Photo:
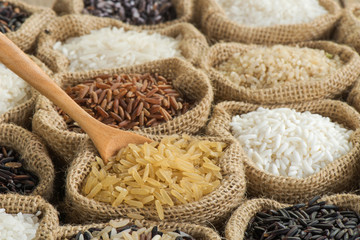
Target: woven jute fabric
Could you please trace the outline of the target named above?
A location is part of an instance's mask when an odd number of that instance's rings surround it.
[[[210,228],[203,226],[194,224],[173,222],[158,222],[141,220],[140,223],[145,227],[149,227],[158,226],[161,231],[173,231],[177,229],[190,235],[198,240],[221,240],[221,238],[216,231]],[[78,225],[67,225],[59,227],[57,237],[58,240],[66,240],[70,239],[80,231],[84,231],[93,228],[104,228],[110,224],[108,223],[98,223],[100,224]],[[120,221],[125,219],[116,219]]]
[[[16,194],[0,194],[0,207],[5,209],[6,213],[11,214],[16,214],[20,212],[22,213],[35,214],[39,211],[41,211],[40,219],[38,228],[34,240],[56,240],[56,231],[58,227],[59,223],[57,213],[53,206],[48,203],[42,198],[39,196],[24,196]]]
[[[358,52],[360,52],[360,3],[356,4],[352,4],[347,8],[343,10],[343,14],[334,34],[334,40],[339,43],[346,44],[354,48]]]
[[[291,206],[291,205],[286,204],[269,199],[253,199],[245,202],[233,213],[226,226],[225,235],[227,240],[240,240],[244,239],[244,235],[248,225],[249,221],[254,217],[257,212],[269,210],[273,209],[275,210]],[[334,195],[324,196],[318,201],[326,201],[327,203],[337,205],[341,209],[348,209],[360,213],[360,204],[359,206],[360,197],[359,195],[347,194],[338,194]]]
[[[67,72],[70,61],[60,52],[53,49],[53,45],[58,41],[64,42],[67,38],[83,36],[90,33],[91,30],[96,30],[107,27],[111,27],[124,28],[126,32],[130,30],[139,31],[143,31],[135,27],[110,18],[102,18],[86,15],[77,15],[67,15],[57,18],[46,26],[46,30],[39,35],[37,52],[36,56],[46,64],[50,69],[56,73],[61,72]],[[193,63],[196,64],[208,47],[205,37],[193,26],[188,23],[177,23],[163,28],[149,31],[149,33],[158,33],[166,36],[175,38],[181,35],[182,37],[180,41],[179,48],[184,58]]]
[[[354,146],[349,153],[337,159],[318,172],[305,178],[296,178],[280,176],[276,176],[259,169],[247,155],[242,148],[240,154],[243,160],[247,179],[247,188],[248,192],[251,197],[263,197],[272,199],[287,203],[293,203],[311,198],[312,196],[333,193],[339,193],[351,190],[359,183],[359,178],[360,162],[358,161],[360,154],[360,115],[355,109],[343,102],[332,100],[318,100],[295,104],[267,105],[259,105],[241,102],[222,102],[215,106],[209,125],[208,123],[207,133],[211,135],[226,137],[235,139],[232,134],[230,124],[233,116],[238,115],[245,114],[255,110],[260,107],[271,109],[286,107],[301,112],[308,111],[312,113],[328,117],[333,121],[344,125],[346,128],[354,130],[350,140]]]
[[[227,138],[199,137],[199,139],[224,142],[228,144],[223,156],[219,161],[219,165],[223,178],[219,187],[211,193],[205,196],[198,201],[171,207],[164,207],[164,221],[182,222],[193,223],[204,225],[212,224],[217,225],[222,224],[227,219],[234,208],[240,205],[244,198],[245,188],[245,175],[242,161],[239,161],[240,146],[237,142]],[[68,205],[67,209],[69,220],[73,222],[100,221],[107,221],[114,218],[125,217],[130,213],[134,213],[142,215],[147,220],[159,221],[155,207],[149,206],[142,208],[137,208],[122,204],[117,207],[113,207],[109,204],[96,201],[88,198],[82,194],[82,187],[87,176],[91,171],[91,163],[95,161],[95,157],[98,155],[95,148],[90,141],[86,141],[78,156],[72,163],[67,173],[65,201]],[[159,141],[164,136],[158,135],[145,135],[153,140]]]
[[[285,44],[312,40],[327,39],[334,28],[341,15],[341,8],[334,0],[319,0],[319,3],[329,12],[326,14],[318,17],[309,23],[286,25],[278,25],[262,27],[249,26],[237,23],[229,19],[222,8],[217,4],[215,0],[197,0],[197,8],[200,11],[201,17],[196,17],[200,23],[201,28],[204,33],[211,42],[216,42],[220,41],[249,43],[260,44],[276,44],[274,43]]]
[[[97,70],[79,73],[69,73],[57,74],[54,79],[63,89],[68,86],[72,86],[106,73],[110,74],[131,73],[157,73],[169,79],[173,79],[173,84],[175,88],[181,92],[190,100],[194,101],[194,106],[188,112],[169,121],[154,127],[144,128],[138,131],[150,134],[178,134],[185,133],[194,134],[204,127],[208,119],[213,98],[212,88],[208,79],[203,72],[192,67],[190,63],[189,63],[176,58],[156,61],[145,64],[130,67],[102,70]],[[79,147],[79,142],[83,141],[86,135],[69,131],[65,122],[55,109],[53,103],[43,96],[39,96],[36,106],[36,112],[34,115],[32,124],[34,132],[44,138],[51,149],[62,159],[66,162],[70,162],[74,157]]]
[[[201,66],[209,77],[214,89],[215,101],[227,100],[244,101],[253,103],[268,104],[272,104],[301,102],[311,100],[327,98],[334,98],[353,85],[360,73],[360,58],[358,54],[349,47],[331,42],[327,41],[314,41],[312,42],[305,42],[297,44],[297,46],[323,50],[331,54],[339,56],[344,65],[333,74],[319,81],[315,81],[283,83],[271,88],[251,89],[234,83],[217,70],[216,67],[231,57],[236,53],[243,53],[260,46],[254,45],[247,45],[239,43],[220,43],[215,45],[210,48],[205,56],[202,60]]]
[[[173,20],[158,24],[152,25],[141,25],[135,27],[141,29],[151,30],[156,29],[160,29],[177,23],[186,22],[191,22],[193,15],[193,0],[171,0],[172,3],[175,9],[177,16],[177,18]],[[60,15],[71,14],[82,14],[82,10],[84,9],[84,0],[56,0],[53,6],[54,11]],[[128,25],[131,26],[136,26],[134,25]],[[116,20],[120,22],[122,21]]]
[[[30,50],[34,46],[37,37],[42,30],[49,21],[50,20],[55,17],[55,12],[50,9],[27,4],[23,1],[15,0],[6,0],[11,4],[30,14],[30,15],[17,31],[11,32],[4,34],[11,40],[20,48],[24,51]]]
[[[346,100],[348,104],[349,104],[355,108],[359,113],[360,111],[360,78],[359,78],[354,85],[354,86],[351,90]]]
[[[23,103],[9,110],[3,114],[0,115],[0,123],[13,123],[20,126],[25,128],[29,128],[31,125],[31,118],[34,112],[35,103],[37,98],[39,94],[35,89],[31,88],[31,97]],[[45,65],[45,64],[35,57],[31,55],[28,56],[44,71],[49,75],[52,75],[52,73]],[[0,79],[0,81],[7,81],[7,79]]]
[[[34,190],[30,195],[40,195],[46,199],[50,199],[52,195],[53,191],[53,187],[54,179],[55,175],[53,166],[52,161],[46,149],[45,145],[39,137],[33,134],[27,130],[18,126],[11,124],[4,124],[0,124],[0,146],[4,146],[12,148],[20,154],[23,161],[24,168],[32,173],[37,176],[38,180],[39,180],[38,184]]]

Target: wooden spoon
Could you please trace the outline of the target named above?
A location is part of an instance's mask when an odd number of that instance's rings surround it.
[[[37,90],[43,95],[49,99],[58,106],[80,125],[80,126],[89,136],[95,145],[102,158],[106,161],[110,157],[116,155],[117,151],[130,143],[139,144],[153,141],[149,139],[131,132],[124,131],[105,125],[88,114],[76,103],[38,66],[21,50],[11,41],[7,38],[4,34],[0,33],[0,61],[7,67]],[[0,79],[0,81],[5,81],[4,79]]]

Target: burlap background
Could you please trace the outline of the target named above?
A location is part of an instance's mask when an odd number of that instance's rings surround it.
[[[248,192],[251,197],[265,197],[287,203],[293,203],[306,200],[316,195],[345,192],[355,187],[359,182],[360,160],[359,162],[360,152],[360,114],[353,108],[343,102],[331,100],[319,100],[295,104],[269,105],[258,105],[240,102],[223,102],[217,105],[214,110],[207,130],[209,134],[217,136],[227,137],[235,139],[232,135],[229,123],[234,115],[239,115],[254,111],[260,106],[271,109],[283,107],[287,107],[300,112],[308,111],[319,114],[325,117],[329,117],[331,120],[342,124],[346,127],[355,131],[351,137],[351,141],[353,144],[353,149],[347,154],[329,164],[320,171],[308,177],[299,179],[290,177],[276,176],[261,170],[247,156],[242,147],[239,154],[243,160],[247,179],[247,186]]]
[[[304,41],[324,39],[328,38],[341,14],[341,8],[334,0],[319,0],[320,4],[330,13],[318,17],[309,23],[286,25],[279,25],[264,27],[257,27],[242,25],[228,19],[223,9],[217,4],[215,0],[197,0],[197,8],[199,12],[195,11],[195,15],[202,15],[199,17],[195,17],[199,23],[203,32],[211,42],[216,42],[220,41],[249,43],[262,44],[273,44],[277,43],[284,44],[300,42]]]
[[[142,31],[134,27],[111,18],[102,18],[86,15],[64,15],[66,16],[58,17],[46,26],[47,33],[43,32],[39,35],[37,52],[36,56],[41,60],[55,73],[62,72],[66,72],[70,61],[61,53],[59,51],[53,50],[53,45],[58,41],[64,41],[71,37],[76,37],[89,34],[91,30],[95,30],[107,27],[111,27],[124,28],[126,31],[131,30],[135,30]],[[154,32],[171,37],[175,37],[181,35],[182,39],[179,47],[183,56],[189,61],[193,63],[197,63],[202,55],[207,50],[208,46],[205,38],[195,27],[188,23],[178,23],[164,28],[151,31],[149,32]]]
[[[276,87],[260,89],[252,89],[237,85],[227,78],[214,68],[222,62],[227,60],[235,53],[241,53],[256,47],[256,45],[248,45],[237,43],[223,43],[212,46],[208,51],[206,55],[202,60],[201,66],[207,73],[214,88],[215,101],[228,100],[244,101],[253,103],[272,104],[285,103],[300,102],[317,99],[328,98],[333,98],[341,93],[352,85],[356,80],[360,73],[360,58],[358,54],[349,47],[331,42],[327,41],[315,41],[313,42],[305,42],[297,44],[301,47],[307,47],[315,49],[321,49],[333,55],[339,55],[340,59],[345,63],[336,73],[320,81],[315,81],[291,83],[282,84]]]
[[[340,21],[335,31],[334,36],[334,40],[339,43],[346,44],[354,48],[358,52],[360,52],[360,2],[357,3],[359,4],[352,4],[347,8],[343,10],[343,13]]]
[[[167,122],[161,124],[155,127],[144,128],[139,131],[151,134],[178,134],[185,133],[194,134],[204,127],[208,119],[213,98],[212,88],[208,79],[204,73],[192,67],[190,63],[175,58],[173,59],[167,59],[134,66],[114,69],[100,70],[78,73],[72,73],[56,74],[55,79],[61,87],[65,88],[70,85],[75,85],[89,79],[105,73],[113,74],[118,73],[158,73],[167,78],[173,79],[173,85],[185,95],[189,99],[195,101],[195,105],[186,113]],[[83,141],[86,135],[68,131],[65,122],[55,109],[53,103],[43,96],[39,96],[36,106],[36,112],[33,118],[33,131],[45,139],[50,148],[62,159],[66,162],[72,161],[79,147],[79,142]]]
[[[204,137],[200,139],[206,139],[212,141],[222,141],[229,144],[225,151],[224,155],[220,160],[221,171],[223,178],[219,187],[213,192],[205,196],[198,201],[172,207],[164,207],[165,221],[194,223],[202,225],[209,225],[210,223],[215,225],[222,224],[229,216],[233,209],[239,205],[243,201],[245,190],[245,176],[242,163],[239,159],[240,155],[240,147],[238,143],[227,138],[220,138]],[[135,213],[143,215],[148,220],[159,221],[155,207],[145,207],[141,209],[122,204],[118,207],[113,207],[109,204],[99,202],[85,197],[81,192],[82,185],[86,177],[91,172],[91,164],[97,155],[96,150],[91,142],[87,141],[79,154],[72,163],[67,173],[65,202],[68,206],[66,208],[69,219],[73,222],[107,221],[114,218],[125,217],[130,213]],[[160,140],[162,135],[145,135],[154,140]]]
[[[139,29],[144,29],[148,30],[157,29],[163,28],[177,23],[186,22],[191,22],[193,15],[193,0],[171,0],[174,6],[176,11],[177,17],[175,20],[170,21],[154,25],[142,25],[136,27]],[[56,0],[53,6],[54,11],[60,15],[71,14],[81,14],[84,7],[84,0]],[[133,24],[128,26],[134,26]]]
[[[198,225],[186,223],[166,222],[155,222],[142,220],[141,223],[146,227],[158,226],[162,231],[172,231],[178,229],[192,236],[198,240],[221,240],[221,238],[216,232],[216,231],[210,228]],[[77,225],[78,226],[67,225],[59,227],[57,237],[58,240],[66,240],[71,239],[71,237],[75,235],[80,231],[84,231],[89,229],[93,227],[100,228],[105,228],[109,223],[99,223],[101,224]],[[118,220],[123,220],[122,218]]]
[[[25,196],[14,194],[0,194],[0,208],[4,208],[6,211],[6,213],[12,214],[16,214],[20,212],[24,213],[28,213],[35,214],[39,211],[41,211],[39,226],[34,240],[55,240],[56,234],[56,230],[58,227],[58,220],[57,213],[53,206],[48,203],[43,199],[39,196]]]
[[[5,34],[9,39],[13,41],[16,45],[24,51],[30,50],[34,45],[37,37],[41,31],[50,20],[55,17],[55,12],[48,8],[40,7],[28,4],[23,1],[15,0],[8,0],[6,1],[18,7],[22,10],[29,13],[30,15],[18,30],[14,32],[10,32]]]
[[[50,199],[52,195],[53,191],[53,186],[55,174],[54,169],[51,158],[49,156],[45,146],[42,141],[39,137],[24,129],[18,126],[11,124],[0,124],[0,146],[5,146],[10,147],[17,151],[21,156],[24,160],[23,164],[25,169],[28,170],[37,176],[39,181],[37,186],[31,194],[32,195],[40,195],[46,199]]]
[[[281,203],[274,200],[268,199],[253,199],[247,201],[240,206],[232,215],[227,224],[225,234],[227,240],[240,240],[244,239],[244,234],[250,220],[257,212],[265,210],[285,208],[291,205]],[[360,200],[360,196],[356,195],[348,194],[338,194],[336,195],[324,196],[318,201],[325,201],[330,204],[334,204],[341,208],[345,209],[349,209],[360,213],[360,206],[359,204]],[[310,200],[309,198],[305,200]]]
[[[23,103],[13,108],[1,115],[0,116],[0,124],[1,122],[8,123],[13,123],[17,125],[21,126],[25,128],[29,128],[31,125],[31,118],[33,114],[36,100],[38,95],[39,95],[37,91],[35,89],[31,88],[31,98],[26,101]],[[35,57],[31,55],[28,56],[44,71],[49,75],[53,74],[52,73],[45,65],[45,64]],[[8,81],[5,79],[0,79],[0,80],[4,81]]]

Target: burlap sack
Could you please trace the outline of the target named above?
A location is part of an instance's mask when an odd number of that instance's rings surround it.
[[[254,111],[260,106],[271,109],[286,107],[293,109],[300,112],[309,111],[313,113],[319,114],[343,125],[346,127],[355,131],[350,138],[354,148],[349,153],[335,160],[320,171],[308,177],[300,179],[296,178],[272,175],[259,169],[247,155],[242,148],[240,155],[243,160],[248,184],[247,186],[248,192],[251,197],[260,197],[271,198],[286,203],[293,203],[307,200],[313,196],[332,193],[339,193],[351,190],[359,181],[360,161],[358,161],[360,154],[360,141],[359,137],[360,129],[360,114],[350,106],[343,102],[331,100],[319,100],[295,104],[269,105],[258,105],[240,102],[223,102],[217,105],[214,110],[207,130],[208,134],[236,139],[232,136],[230,124],[232,117]]]
[[[55,17],[55,13],[50,9],[27,4],[25,1],[13,0],[6,0],[11,4],[18,7],[22,10],[30,14],[30,15],[18,30],[14,32],[10,32],[5,34],[9,39],[13,41],[16,45],[24,51],[28,51],[34,46],[36,39],[38,35],[49,21],[50,20]]]
[[[48,25],[46,27],[46,31],[42,32],[39,37],[37,53],[36,56],[46,64],[55,73],[68,71],[69,60],[61,53],[59,51],[53,50],[53,45],[58,41],[64,41],[71,37],[76,37],[89,34],[91,30],[95,30],[107,27],[112,27],[123,28],[127,31],[132,30],[142,31],[135,27],[110,18],[102,18],[86,15],[66,15],[57,18]],[[208,47],[205,37],[193,26],[187,23],[178,23],[159,29],[151,31],[174,38],[181,35],[182,39],[179,47],[183,56],[189,61],[193,63],[197,63],[202,55]]]
[[[261,211],[274,209],[278,209],[285,208],[291,205],[281,203],[274,200],[268,199],[253,199],[245,202],[233,213],[226,226],[225,236],[227,240],[240,240],[244,239],[244,234],[251,218],[255,216],[256,213]],[[351,194],[339,194],[335,195],[325,196],[318,201],[325,201],[330,204],[334,204],[341,208],[345,209],[349,209],[355,211],[359,213],[360,211],[360,196]]]
[[[210,41],[211,42],[217,42],[221,41],[232,42],[236,42],[260,44],[285,44],[313,40],[325,39],[329,36],[341,14],[341,7],[333,0],[319,0],[320,3],[329,13],[318,17],[309,23],[285,25],[278,25],[262,27],[258,27],[243,25],[230,20],[226,15],[224,10],[217,4],[215,0],[198,0],[196,9],[200,12],[194,12],[195,17],[200,23],[201,29]],[[195,16],[201,14],[200,18]]]
[[[31,125],[31,118],[33,114],[36,100],[38,95],[39,95],[37,91],[35,89],[31,88],[31,95],[30,99],[29,99],[23,103],[11,109],[3,114],[0,114],[0,123],[4,122],[5,123],[13,123],[20,126],[25,128],[29,128]],[[35,57],[31,55],[28,56],[44,71],[49,75],[53,74],[52,73],[45,65],[45,64]],[[0,81],[6,81],[6,79],[0,79]]]
[[[213,98],[213,92],[209,81],[204,73],[192,67],[190,63],[175,58],[171,59],[161,60],[145,64],[128,67],[114,69],[100,70],[78,73],[72,73],[56,74],[55,79],[61,87],[65,88],[70,85],[75,85],[89,79],[105,73],[113,74],[118,73],[145,73],[149,72],[154,73],[156,72],[167,78],[173,79],[173,83],[176,89],[180,90],[188,99],[196,101],[194,107],[186,113],[167,122],[161,124],[155,127],[144,128],[139,131],[151,134],[177,134],[185,133],[194,134],[204,127],[208,119]],[[62,159],[66,162],[72,161],[79,147],[79,142],[83,141],[86,135],[69,131],[65,122],[55,109],[53,103],[41,95],[37,101],[36,110],[33,119],[33,131],[45,139],[50,148]]]
[[[36,236],[33,240],[55,240],[56,234],[56,230],[58,227],[59,222],[58,221],[57,212],[52,205],[51,205],[39,196],[25,196],[14,194],[0,194],[0,208],[4,208],[8,214],[16,214],[20,212],[24,213],[35,214],[39,211],[41,211],[39,226],[37,230]]]
[[[171,207],[164,207],[164,221],[194,223],[202,225],[214,224],[215,225],[222,224],[229,215],[232,210],[241,203],[244,197],[245,189],[245,178],[242,161],[239,161],[240,155],[240,148],[238,143],[227,138],[221,138],[203,137],[200,139],[206,139],[212,141],[220,141],[228,143],[224,155],[220,160],[220,166],[223,177],[221,184],[216,190],[195,202]],[[158,221],[159,219],[155,207],[136,208],[122,204],[118,207],[113,207],[109,204],[99,202],[84,196],[81,191],[84,180],[91,171],[91,164],[97,155],[96,149],[90,141],[86,141],[84,146],[76,158],[72,163],[67,173],[65,201],[67,205],[68,217],[71,222],[107,221],[114,218],[125,217],[130,213],[135,213],[143,216],[148,220]],[[164,136],[158,135],[145,135],[154,140],[159,140]]]
[[[359,113],[360,111],[360,78],[359,78],[354,85],[354,86],[351,90],[346,100],[348,104],[349,104],[355,108]]]
[[[210,228],[198,225],[186,223],[170,222],[159,222],[145,221],[143,220],[139,222],[144,225],[142,226],[148,227],[157,226],[163,231],[172,231],[178,229],[192,236],[198,240],[221,240],[221,238],[216,231]],[[99,224],[79,225],[75,226],[69,225],[62,226],[58,228],[57,240],[66,240],[70,239],[80,231],[84,231],[93,228],[105,228],[109,223],[101,223]],[[122,218],[118,220],[123,220]]]
[[[259,89],[253,89],[235,84],[221,73],[215,69],[216,66],[230,58],[233,54],[245,52],[258,46],[255,45],[246,45],[238,43],[223,43],[212,46],[208,51],[206,55],[202,60],[201,66],[207,73],[213,86],[215,97],[215,101],[228,100],[244,101],[253,103],[270,104],[301,102],[311,100],[327,98],[333,98],[339,95],[353,84],[356,80],[360,73],[360,58],[358,54],[347,46],[341,45],[327,41],[317,41],[313,42],[305,42],[298,44],[301,47],[305,47],[324,50],[329,53],[335,55],[339,55],[340,59],[344,62],[344,65],[332,75],[320,81],[299,82],[282,84],[276,87]]]
[[[334,34],[334,40],[339,43],[346,44],[354,48],[358,52],[360,52],[360,2],[357,3],[359,4],[349,4],[349,7],[348,7],[343,10],[343,14]]]
[[[53,191],[53,186],[55,174],[54,169],[51,158],[49,156],[45,146],[42,141],[39,137],[24,129],[18,126],[11,124],[0,124],[0,146],[6,146],[12,148],[19,153],[24,161],[24,168],[37,176],[39,181],[37,186],[31,194],[32,195],[40,195],[46,199],[50,199],[52,195]]]
[[[193,0],[172,0],[173,5],[174,5],[177,16],[176,20],[169,21],[162,23],[154,25],[142,25],[136,27],[139,29],[144,29],[148,30],[159,29],[178,23],[185,22],[191,22],[193,15]],[[53,10],[60,15],[71,14],[82,14],[82,10],[84,9],[84,0],[56,0],[53,6]],[[133,24],[129,26],[134,26]]]

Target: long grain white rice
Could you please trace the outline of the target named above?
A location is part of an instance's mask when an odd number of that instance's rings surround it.
[[[236,84],[241,86],[253,88],[266,88],[273,87],[277,85],[289,82],[294,82],[319,81],[336,72],[343,64],[338,55],[333,55],[328,53],[323,50],[317,49],[284,46],[280,45],[276,45],[271,47],[258,47],[247,51],[243,53],[236,53],[226,61],[220,64],[217,68],[223,75]]]
[[[70,61],[69,71],[78,71],[119,67],[143,63],[155,60],[176,57],[182,57],[180,49],[179,49],[181,37],[180,34],[176,39],[156,33],[151,34],[146,31],[126,31],[122,28],[112,28],[108,27],[93,31],[89,34],[78,37],[69,38],[64,43],[58,42],[54,44],[53,48],[63,53]]]
[[[297,24],[310,22],[321,15],[327,14],[327,10],[321,5],[320,5],[318,0],[261,0],[216,0],[224,10],[228,18],[240,24],[252,26],[268,26],[284,24]]]
[[[324,117],[318,114],[313,114],[308,111],[301,113],[289,108],[279,108],[271,110],[260,107],[255,111],[239,116],[234,116],[231,123],[232,132],[241,144],[248,156],[256,165],[260,169],[275,175],[299,178],[304,178],[318,172],[328,164],[348,153],[352,148],[352,144],[349,140],[353,131],[347,129],[343,126],[337,123],[331,121],[328,117]]]
[[[0,115],[17,106],[23,103],[30,98],[31,95],[30,90],[30,86],[22,79],[2,64],[0,62]]]
[[[38,216],[42,213],[40,212],[33,214],[25,214],[21,213],[15,214],[7,214],[4,209],[0,209],[0,240],[30,240],[35,238],[37,229],[39,225],[39,221]]]

